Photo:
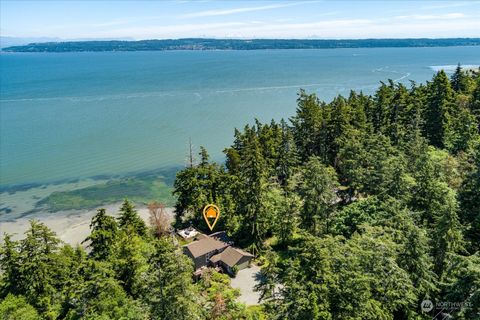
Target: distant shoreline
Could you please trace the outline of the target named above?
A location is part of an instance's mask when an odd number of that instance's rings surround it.
[[[332,40],[320,39],[254,39],[250,40],[240,39],[218,39],[188,38],[186,39],[144,40],[132,41],[123,41],[115,40],[51,42],[33,43],[26,45],[13,46],[2,48],[1,52],[112,52],[119,51],[123,52],[140,51],[210,51],[267,50],[290,49],[327,49],[350,48],[398,48],[421,47],[443,47],[466,46],[480,46],[480,38],[443,38],[439,39],[423,38],[389,39],[336,39]]]

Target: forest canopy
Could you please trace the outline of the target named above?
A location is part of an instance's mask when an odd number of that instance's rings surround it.
[[[210,161],[206,150],[202,148],[199,161],[178,173],[175,184],[177,223],[187,225],[191,223],[206,230],[205,224],[197,213],[205,203],[216,203],[223,213],[218,228],[226,230],[239,244],[258,255],[263,267],[264,282],[259,286],[268,316],[273,319],[428,319],[433,316],[422,313],[420,304],[423,300],[457,303],[457,308],[442,310],[458,319],[473,319],[480,310],[480,135],[480,74],[458,67],[450,77],[442,70],[425,84],[412,83],[409,87],[393,81],[381,83],[374,96],[352,91],[348,97],[338,96],[329,103],[320,100],[316,95],[301,91],[298,96],[296,114],[287,121],[264,123],[258,121],[235,132],[233,145],[225,149],[226,159],[225,166]]]

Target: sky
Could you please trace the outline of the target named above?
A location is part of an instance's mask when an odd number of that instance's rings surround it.
[[[480,1],[313,1],[230,1],[226,0],[168,1],[48,1],[0,0],[0,35],[4,37],[50,37],[68,40],[79,39],[156,39],[194,37],[235,38],[313,38],[317,39],[348,38],[411,38],[480,37]]]

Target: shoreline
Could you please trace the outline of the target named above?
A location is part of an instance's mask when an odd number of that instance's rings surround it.
[[[99,208],[105,208],[108,215],[116,217],[122,202],[102,206],[89,210],[69,210],[54,212],[56,213],[42,211],[36,212],[24,217],[13,218],[9,220],[0,220],[0,233],[1,235],[0,242],[3,242],[4,233],[11,234],[13,240],[23,239],[25,231],[29,229],[29,221],[33,219],[46,224],[51,230],[55,232],[58,238],[64,242],[73,246],[80,245],[83,240],[90,234],[90,223],[91,219],[95,214]],[[141,218],[149,225],[149,211],[147,207],[142,205],[136,208]],[[171,207],[167,207],[166,210],[172,218],[175,210]]]
[[[1,52],[18,52],[31,53],[54,52],[58,53],[73,52],[115,52],[154,51],[245,51],[270,49],[275,50],[285,49],[289,50],[302,49],[374,48],[433,47],[480,46],[480,38],[470,37],[429,38],[358,38],[337,39],[287,38],[207,38],[197,38],[157,39],[127,40],[79,40],[67,41],[60,39],[56,41],[32,42],[23,44],[11,45],[1,48]]]
[[[450,48],[473,47],[480,47],[480,43],[474,45],[470,44],[468,45],[448,45],[426,46],[401,46],[397,47],[393,46],[365,47],[343,47],[321,48],[272,48],[250,49],[206,49],[202,50],[198,49],[177,49],[155,50],[106,50],[98,51],[94,50],[72,51],[10,51],[0,50],[0,54],[51,54],[69,54],[76,53],[74,54],[83,53],[87,54],[90,53],[128,53],[143,52],[141,53],[150,52],[238,52],[245,51],[249,52],[254,51],[303,51],[326,50],[349,49],[399,49],[422,48]]]
[[[100,207],[109,207],[126,198],[139,206],[145,205],[153,201],[163,202],[167,207],[173,206],[173,198],[171,191],[174,177],[179,167],[163,167],[158,169],[113,176],[100,175],[88,178],[67,179],[58,181],[10,186],[1,186],[0,191],[0,224],[8,222],[14,222],[19,219],[34,217],[38,214],[42,215],[60,215],[66,212],[74,212],[78,211],[87,212],[94,210]]]

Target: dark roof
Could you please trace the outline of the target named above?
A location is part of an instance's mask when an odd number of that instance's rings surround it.
[[[201,239],[193,242],[187,245],[186,244],[186,249],[190,252],[193,257],[199,257],[216,250],[224,249],[224,248],[229,246],[229,244],[225,243],[209,237],[205,237]]]
[[[225,231],[219,231],[214,233],[213,233],[208,236],[212,238],[213,238],[219,241],[230,244],[233,244],[233,242],[227,235]]]
[[[220,261],[221,261],[230,267],[234,266],[239,262],[242,257],[248,257],[252,258],[255,257],[251,254],[240,249],[231,247],[228,247],[222,252],[218,254],[211,257],[210,260],[214,263]]]
[[[206,238],[208,238],[208,236],[204,234],[198,234],[195,238],[195,240],[200,240]]]

